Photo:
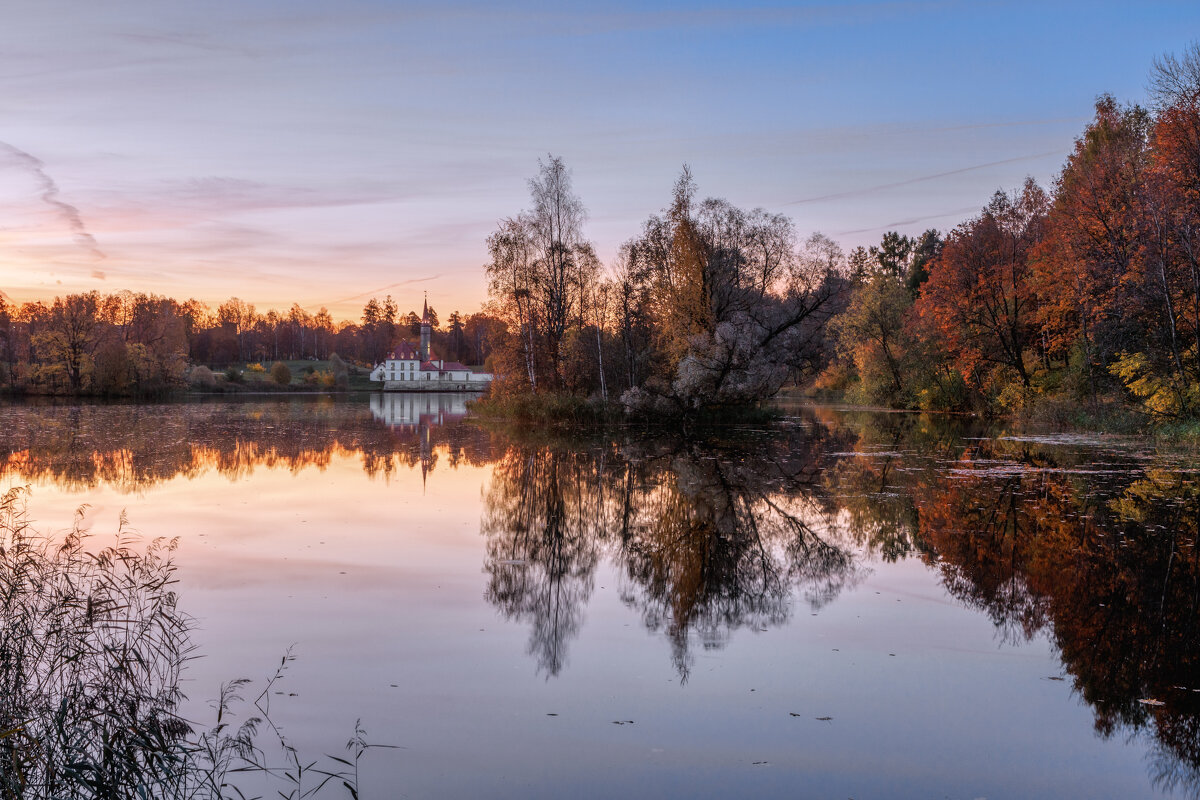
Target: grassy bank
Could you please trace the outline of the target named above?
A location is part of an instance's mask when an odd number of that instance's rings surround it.
[[[498,396],[486,394],[468,403],[468,407],[481,420],[493,423],[509,422],[525,425],[539,425],[559,427],[603,427],[625,423],[624,411],[618,403],[585,398],[563,393],[545,393],[536,395],[527,394]]]
[[[308,359],[233,365],[218,370],[200,366],[192,368],[188,389],[189,393],[199,394],[278,393],[311,392],[347,392],[372,391],[380,385],[370,380],[370,370],[354,364],[343,364],[344,380],[339,382],[336,377],[338,366],[333,360],[312,360]]]

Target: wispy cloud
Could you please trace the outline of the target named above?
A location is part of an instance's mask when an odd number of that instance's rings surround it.
[[[78,208],[60,199],[59,187],[52,177],[46,172],[44,162],[27,152],[5,142],[0,142],[0,150],[8,152],[14,161],[27,169],[37,182],[41,190],[41,200],[55,210],[73,233],[76,242],[98,260],[102,260],[107,257],[99,248],[94,237],[88,232]]]
[[[160,45],[173,48],[180,47],[194,49],[208,52],[230,54],[253,58],[262,55],[257,51],[247,48],[237,47],[221,42],[217,42],[194,33],[151,32],[125,32],[116,34],[117,37],[137,43],[156,46]]]
[[[877,2],[830,2],[787,7],[768,5],[757,6],[734,3],[704,7],[648,8],[637,10],[611,10],[582,13],[567,8],[552,12],[541,6],[518,7],[481,4],[471,8],[445,12],[438,6],[430,7],[425,13],[413,16],[411,8],[402,12],[410,19],[438,15],[477,23],[487,22],[527,27],[532,23],[540,33],[553,35],[631,33],[667,30],[721,30],[753,28],[807,27],[824,25],[877,24],[886,19],[938,13],[962,4],[960,0],[884,0]]]

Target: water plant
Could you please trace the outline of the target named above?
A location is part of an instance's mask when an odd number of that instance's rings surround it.
[[[349,746],[354,761],[330,756],[316,760],[304,759],[271,722],[267,697],[294,656],[287,652],[240,724],[234,726],[234,709],[244,709],[249,680],[234,680],[221,687],[215,706],[216,720],[206,728],[181,716],[180,677],[197,648],[190,635],[195,621],[180,608],[176,590],[175,539],[155,539],[140,547],[123,514],[113,543],[94,550],[82,524],[87,506],[77,511],[73,528],[61,541],[32,531],[27,514],[28,489],[17,487],[0,496],[0,799],[76,798],[113,800],[246,798],[234,779],[241,778],[275,789],[281,797],[300,800],[333,785],[358,798],[358,760],[371,748],[359,723]],[[273,766],[258,743],[260,730],[269,731],[284,753],[285,766]]]

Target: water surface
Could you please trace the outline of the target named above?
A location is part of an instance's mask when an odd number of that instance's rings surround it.
[[[458,797],[763,796],[870,797],[1195,797],[1200,789],[1200,581],[1198,459],[1129,438],[1020,434],[955,419],[797,407],[779,424],[729,429],[698,439],[633,434],[585,437],[491,432],[468,421],[463,396],[375,395],[153,405],[6,405],[0,410],[0,488],[30,484],[29,512],[43,530],[66,531],[78,507],[98,542],[111,535],[123,510],[143,537],[177,536],[181,606],[200,623],[193,635],[200,654],[183,675],[189,715],[202,719],[223,680],[268,677],[289,647],[295,654],[270,708],[272,717],[301,752],[339,752],[359,717],[371,740],[403,748],[373,751],[363,760],[363,796]]]

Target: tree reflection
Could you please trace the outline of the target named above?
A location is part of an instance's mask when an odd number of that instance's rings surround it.
[[[864,558],[920,558],[936,571],[950,595],[987,615],[1006,643],[1050,636],[1075,689],[1094,711],[1096,730],[1103,736],[1145,734],[1152,740],[1154,781],[1161,787],[1196,794],[1200,789],[1200,491],[1196,474],[1163,456],[997,436],[963,421],[899,415],[809,417],[708,440],[650,439],[539,441],[507,438],[467,424],[382,425],[363,404],[310,399],[157,406],[8,408],[0,447],[0,473],[81,490],[104,482],[126,492],[212,470],[236,479],[259,468],[320,469],[337,457],[358,457],[366,474],[387,478],[400,469],[441,470],[461,464],[493,464],[484,494],[485,596],[503,615],[529,628],[528,650],[547,679],[563,672],[606,559],[619,574],[619,596],[648,630],[664,637],[679,675],[687,679],[697,648],[722,648],[741,628],[760,630],[786,624],[798,599],[820,609],[856,580]],[[3,691],[10,706],[23,697],[16,685]]]
[[[704,648],[720,648],[737,628],[765,629],[788,621],[794,588],[801,587],[814,609],[834,598],[856,575],[856,560],[849,549],[832,541],[825,531],[833,508],[816,480],[825,439],[805,434],[755,442],[761,456],[747,459],[744,442],[685,445],[676,441],[635,442],[582,449],[513,445],[494,469],[481,528],[487,539],[488,598],[509,618],[531,623],[530,650],[547,676],[558,674],[564,663],[566,643],[578,633],[583,607],[592,592],[595,568],[603,554],[613,558],[626,578],[620,592],[624,603],[639,610],[646,628],[666,634],[677,670],[685,680],[691,667],[690,642],[697,637]]]
[[[600,557],[601,541],[605,533],[603,493],[596,490],[604,481],[603,463],[588,454],[555,452],[545,448],[513,446],[495,465],[480,528],[488,535],[485,572],[490,576],[485,596],[509,618],[532,624],[528,651],[537,658],[538,669],[549,677],[557,675],[565,665],[567,644],[579,632],[585,606],[592,593],[594,572]]]
[[[1055,643],[1076,690],[1094,710],[1096,730],[1105,737],[1147,729],[1153,736],[1153,778],[1163,788],[1200,792],[1200,555],[1200,494],[1193,474],[1165,469],[1148,469],[1142,478],[1120,487],[1107,471],[1081,474],[1063,469],[1036,450],[999,469],[993,454],[984,448],[968,454],[954,477],[919,487],[920,536],[951,594],[986,611],[1009,639],[1030,638],[1045,629]]]
[[[462,464],[479,465],[491,461],[493,435],[474,426],[453,423],[441,425],[422,419],[417,424],[389,426],[380,422],[366,405],[329,397],[154,405],[10,406],[4,409],[5,429],[0,437],[0,476],[17,475],[23,480],[52,483],[69,490],[84,491],[105,483],[123,492],[135,492],[178,477],[190,478],[212,470],[237,481],[261,467],[297,471],[308,468],[323,469],[336,457],[358,457],[367,475],[389,479],[402,469],[422,468],[426,471]]]
[[[1094,711],[1096,731],[1103,736],[1145,735],[1150,739],[1152,780],[1160,789],[1200,796],[1200,550],[1200,488],[1188,457],[1179,464],[1159,455],[1146,468],[1147,453],[1057,437],[1010,437],[966,421],[948,418],[826,413],[820,418],[833,430],[852,433],[854,446],[832,462],[822,477],[830,495],[836,498],[853,539],[886,560],[916,554],[937,571],[950,595],[988,615],[1003,640],[1014,644],[1044,633],[1052,640],[1076,690]]]

